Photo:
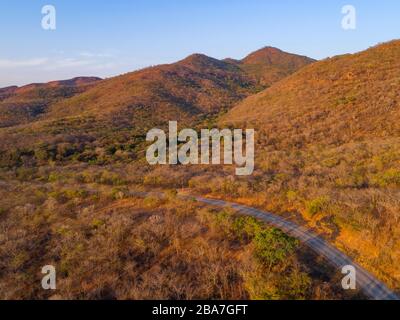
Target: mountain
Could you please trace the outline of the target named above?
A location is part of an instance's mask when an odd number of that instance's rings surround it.
[[[100,78],[90,77],[79,77],[73,79],[43,83],[30,84],[25,86],[20,87],[14,86],[0,89],[0,127],[6,127],[30,122],[38,118],[41,114],[45,113],[49,105],[58,101],[75,95],[83,92],[101,80]]]
[[[213,114],[228,109],[242,99],[259,91],[265,87],[263,78],[268,78],[270,82],[276,81],[287,75],[296,71],[313,60],[285,53],[274,48],[271,53],[260,56],[256,63],[245,59],[239,63],[233,63],[227,60],[221,61],[202,54],[194,54],[176,63],[149,68],[110,79],[81,95],[53,107],[53,114],[60,115],[69,115],[83,112],[109,114],[123,113],[130,116],[129,119],[135,120],[135,110],[147,109],[155,117],[159,116],[161,121],[169,118],[173,115],[183,118],[192,117],[201,114]],[[262,77],[252,73],[256,66],[261,67],[257,71]]]
[[[12,95],[18,88],[17,86],[11,86],[9,87],[1,88],[0,91],[0,101]]]
[[[399,246],[400,232],[399,222],[400,202],[400,106],[400,40],[378,45],[360,53],[337,56],[309,65],[265,90],[242,101],[224,116],[220,123],[255,128],[257,133],[257,175],[265,179],[264,193],[254,197],[269,199],[270,210],[293,211],[302,212],[305,219],[322,232],[328,234],[339,247],[348,252],[357,252],[360,262],[394,287],[399,288],[400,270],[398,262],[400,258]]]
[[[121,117],[128,121],[144,121],[139,117],[146,113],[155,120],[164,121],[170,119],[186,119],[206,113],[216,113],[231,106],[245,97],[255,92],[253,83],[237,66],[202,55],[196,54],[176,63],[167,65],[161,65],[126,74],[106,80],[82,94],[53,105],[48,115],[54,117],[80,115],[92,115],[100,118]]]
[[[300,69],[316,61],[316,60],[306,57],[285,52],[277,48],[271,47],[266,47],[250,54],[241,60],[226,59],[229,61],[239,66],[243,71],[249,75],[264,87],[269,87],[276,82],[290,75]]]
[[[400,41],[396,41],[380,45],[366,51],[352,55],[339,56],[312,64],[268,89],[241,102],[225,117],[225,121],[232,122],[247,122],[256,123],[270,131],[273,136],[296,140],[301,135],[303,144],[321,141],[336,145],[355,140],[362,140],[375,137],[391,137],[400,135],[400,96],[398,92],[398,87],[400,83]]]
[[[47,258],[62,259],[62,276],[81,282],[73,271],[86,251],[70,239],[86,244],[89,252],[103,239],[125,239],[126,230],[120,226],[139,225],[148,219],[149,224],[136,234],[144,237],[128,241],[127,246],[138,245],[127,256],[127,260],[138,259],[139,273],[143,274],[141,267],[154,258],[154,247],[143,247],[143,243],[157,244],[146,237],[158,225],[156,235],[162,233],[166,225],[176,229],[181,218],[193,221],[193,215],[188,214],[191,204],[184,204],[178,209],[174,190],[184,188],[191,194],[197,193],[242,203],[281,215],[286,219],[306,224],[394,289],[400,290],[400,226],[400,126],[399,121],[400,41],[394,41],[351,55],[344,55],[316,62],[309,58],[288,54],[274,48],[265,48],[241,60],[227,59],[221,61],[201,54],[195,54],[175,63],[148,68],[101,81],[72,81],[0,89],[0,209],[1,219],[11,231],[8,253],[23,249],[23,254],[3,259],[11,262],[10,274],[28,267],[36,270],[37,251],[32,249],[31,243],[48,243],[50,237],[57,245]],[[167,126],[169,120],[178,120],[180,127],[200,128],[215,126],[220,118],[221,127],[256,128],[256,166],[253,176],[234,177],[230,166],[148,166],[144,158],[146,145],[145,138],[148,129]],[[132,200],[132,190],[168,190],[168,206],[172,217],[180,219],[159,224],[167,211],[154,211],[160,204],[157,199]],[[224,231],[214,230],[208,239],[219,242],[215,235],[232,234],[226,223],[227,211],[220,215],[213,213],[210,221],[202,212],[200,218],[214,228],[218,222]],[[255,245],[270,256],[272,248],[286,247],[284,243],[269,245],[269,233],[263,233],[249,248]],[[302,293],[308,280],[295,271],[295,276],[284,283],[284,287]],[[233,229],[250,232],[239,237],[244,240],[259,227],[252,223],[245,227],[240,220]],[[183,234],[200,235],[202,231],[192,224],[182,228]],[[139,215],[135,220],[129,216],[131,200]],[[21,227],[29,226],[41,232],[25,232],[20,240]],[[177,245],[171,252],[180,252],[186,246],[183,238]],[[331,270],[339,276],[332,281],[337,285],[342,277],[339,270]],[[264,297],[276,297],[275,293],[262,290]],[[271,274],[255,268],[250,274]],[[105,251],[104,261],[120,261],[110,259],[109,251]],[[169,237],[157,237],[162,245]],[[120,204],[123,216],[115,215]],[[252,283],[260,283],[253,276]],[[237,246],[236,240],[229,243]]]
[[[72,135],[90,134],[95,141],[101,135],[108,135],[110,130],[134,130],[136,135],[145,133],[151,128],[168,124],[168,120],[177,120],[182,125],[192,126],[206,118],[212,118],[222,112],[226,111],[243,99],[265,88],[251,72],[244,71],[245,62],[235,63],[215,59],[202,54],[194,54],[173,64],[160,65],[125,74],[101,81],[95,81],[88,84],[78,85],[82,80],[59,81],[43,85],[30,85],[25,87],[4,89],[4,98],[0,103],[0,127],[8,127],[7,138],[2,139],[6,145],[21,146],[27,143],[25,139],[20,139],[20,131],[24,129],[12,126],[25,124],[29,130],[34,130],[34,134],[29,136],[29,143],[53,138],[49,131],[68,133]],[[282,69],[281,76],[289,72],[284,64],[278,59],[267,58],[268,54],[265,58],[266,70]],[[264,65],[262,56],[256,63],[260,66]],[[291,72],[297,71],[296,66],[292,66]],[[283,53],[280,55],[289,55],[295,60],[295,56]],[[275,66],[275,62],[280,64]]]

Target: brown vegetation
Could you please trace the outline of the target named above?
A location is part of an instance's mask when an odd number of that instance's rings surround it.
[[[0,291],[4,298],[50,298],[39,289],[40,266],[53,263],[61,268],[59,297],[75,299],[102,298],[188,298],[229,299],[346,298],[332,285],[327,285],[329,272],[289,239],[273,229],[262,227],[257,234],[245,235],[235,232],[239,217],[194,203],[182,203],[171,195],[169,201],[131,198],[131,189],[168,189],[189,188],[190,192],[207,194],[264,208],[311,226],[395,289],[399,289],[399,246],[400,178],[399,73],[400,43],[391,42],[358,54],[338,57],[311,64],[311,59],[287,54],[273,48],[265,48],[240,61],[229,59],[221,61],[201,55],[194,55],[174,64],[154,67],[86,85],[53,83],[44,87],[34,85],[23,90],[13,87],[0,90],[0,248]],[[146,131],[156,126],[166,127],[168,120],[177,120],[181,126],[199,128],[216,126],[221,115],[238,103],[237,107],[222,118],[222,122],[257,129],[256,171],[250,178],[233,177],[231,167],[181,166],[149,167],[144,159]],[[268,251],[262,242],[273,239],[289,248],[284,262],[270,264],[278,250]],[[325,273],[324,279],[316,269]],[[251,95],[270,86],[267,90]]]
[[[375,47],[361,53],[336,57],[312,64],[261,93],[243,101],[224,117],[224,122],[243,123],[258,129],[258,174],[262,186],[254,198],[264,198],[271,208],[282,211],[301,211],[310,223],[333,237],[333,241],[353,255],[364,265],[395,288],[399,289],[400,273],[399,265],[400,253],[399,246],[400,242],[400,188],[399,178],[400,166],[400,94],[398,89],[400,84],[400,41],[392,41]]]
[[[0,127],[7,127],[30,122],[36,120],[42,115],[47,112],[49,105],[83,92],[87,90],[102,79],[93,77],[79,77],[73,79],[53,82],[42,84],[32,84],[21,87],[11,87],[0,89]]]
[[[133,196],[126,186],[112,187],[105,181],[99,179],[99,184],[78,184],[79,177],[71,171],[65,174],[62,181],[49,177],[53,182],[29,184],[15,181],[7,183],[2,190],[2,196],[9,195],[0,202],[5,209],[0,218],[0,298],[5,299],[236,299],[273,299],[342,298],[341,291],[335,286],[329,285],[327,275],[316,274],[314,270],[317,261],[303,263],[304,252],[295,240],[250,218],[239,217],[226,210],[216,210],[192,201],[181,201],[171,191],[166,199],[149,196],[144,198]],[[41,290],[41,267],[48,264],[55,265],[57,272],[57,290],[52,292]],[[15,195],[18,189],[21,196]]]

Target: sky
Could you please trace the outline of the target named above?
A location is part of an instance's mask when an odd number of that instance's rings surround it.
[[[153,65],[178,61],[193,53],[201,53],[217,58],[229,57],[239,59],[264,46],[273,46],[289,52],[320,59],[336,55],[361,51],[379,43],[400,38],[400,1],[395,0],[187,0],[30,0],[0,0],[0,87],[71,78],[77,76],[92,76],[109,77]],[[56,30],[45,30],[42,26],[42,8],[46,5],[53,5],[56,10]],[[351,4],[356,10],[356,29],[346,30],[342,28],[342,7]]]

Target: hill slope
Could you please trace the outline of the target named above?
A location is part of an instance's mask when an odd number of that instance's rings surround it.
[[[118,136],[122,130],[133,130],[132,135],[140,135],[141,139],[150,128],[167,125],[169,120],[177,120],[182,125],[192,126],[206,118],[212,119],[216,114],[227,110],[244,98],[265,88],[257,79],[236,63],[219,60],[199,54],[194,54],[181,61],[171,64],[152,67],[101,81],[77,94],[63,91],[76,87],[59,87],[56,82],[46,85],[51,88],[45,90],[45,97],[51,97],[43,100],[43,89],[31,84],[27,93],[21,93],[22,88],[5,88],[0,95],[6,96],[14,91],[14,94],[0,102],[0,124],[6,128],[0,147],[5,148],[15,147],[22,148],[33,143],[53,141],[56,134],[71,135],[73,140],[79,140],[82,135],[90,135],[89,140],[96,140],[100,137],[109,137],[114,130]],[[265,58],[265,64],[279,70],[280,65],[275,65],[275,61]],[[257,61],[260,66],[264,63],[262,58]],[[11,127],[20,124],[28,124],[23,127]],[[296,71],[299,65],[290,70]],[[286,69],[281,76],[287,73]],[[25,139],[20,139],[23,134]]]
[[[400,105],[400,40],[376,46],[358,54],[339,56],[312,64],[264,91],[248,98],[235,107],[223,118],[222,123],[246,124],[257,129],[258,175],[264,178],[263,193],[254,196],[266,198],[275,210],[299,210],[311,224],[330,236],[339,246],[350,252],[357,252],[358,258],[364,265],[397,288],[400,287],[399,251],[400,237],[400,214]]]
[[[154,118],[167,119],[174,119],[187,116],[193,116],[202,113],[213,113],[225,108],[254,92],[254,83],[242,73],[237,66],[202,55],[193,55],[181,61],[170,65],[161,65],[130,73],[106,80],[99,85],[80,95],[64,101],[52,107],[51,116],[62,116],[81,115],[82,113],[109,116],[118,113],[124,113],[124,117],[134,120],[141,120],[135,116],[135,111],[146,109]]]
[[[294,73],[298,70],[316,61],[316,60],[303,56],[288,53],[273,47],[266,47],[264,48],[252,53],[243,59],[236,62],[239,67],[264,87],[269,87],[275,83]]]
[[[147,109],[154,117],[161,116],[159,120],[174,119],[173,114],[177,118],[202,114],[211,114],[226,110],[242,99],[257,92],[266,87],[264,79],[268,79],[268,84],[275,82],[296,71],[307,64],[314,61],[311,59],[268,48],[252,54],[258,57],[257,60],[247,58],[239,62],[225,60],[221,61],[201,54],[194,54],[181,61],[168,65],[162,65],[127,74],[107,80],[100,85],[81,95],[54,106],[51,114],[60,115],[71,115],[75,113],[88,112],[107,114],[118,112],[130,115],[132,120],[136,118],[134,114],[137,109]]]
[[[83,92],[87,90],[102,79],[94,77],[79,77],[73,79],[43,83],[32,84],[21,87],[14,86],[0,89],[0,127],[7,127],[30,122],[36,119],[42,114],[46,112],[49,105]]]
[[[332,143],[348,142],[357,138],[399,135],[400,129],[399,114],[400,94],[398,90],[400,83],[400,41],[390,42],[354,55],[339,56],[310,65],[297,73],[272,87],[243,101],[230,112],[225,119],[229,121],[243,121],[258,122],[264,125],[268,124],[277,129],[276,136],[285,136],[295,138],[301,131],[303,143],[327,139]]]

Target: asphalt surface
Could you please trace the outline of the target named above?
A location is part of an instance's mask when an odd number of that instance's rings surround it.
[[[193,196],[187,196],[181,195],[180,198],[187,199],[194,199],[199,202],[218,207],[230,207],[242,214],[254,217],[263,221],[281,230],[287,234],[297,239],[306,245],[319,255],[323,256],[331,265],[341,271],[344,266],[353,266],[356,271],[356,277],[357,289],[359,289],[368,297],[373,300],[399,300],[399,297],[384,284],[371,274],[353,261],[346,255],[327,242],[322,238],[311,231],[305,228],[274,214],[257,209],[221,200],[217,200]]]

